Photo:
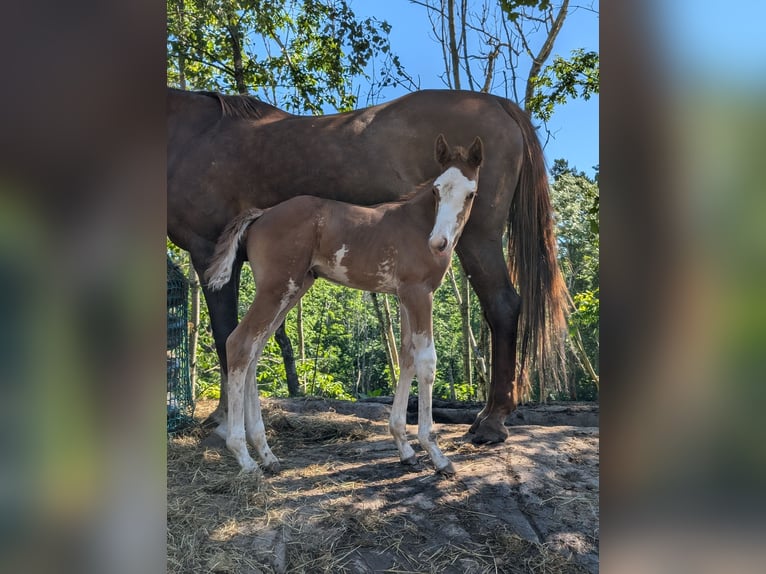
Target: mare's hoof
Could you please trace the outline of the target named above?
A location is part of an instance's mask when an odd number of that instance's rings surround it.
[[[451,462],[441,469],[437,469],[437,473],[446,477],[452,477],[456,474],[456,470]]]
[[[281,470],[281,464],[277,461],[275,461],[270,464],[266,465],[264,465],[264,469],[270,473],[272,474],[276,474],[280,472]]]
[[[473,425],[469,431],[472,435],[471,440],[473,444],[488,444],[504,442],[508,437],[509,433],[505,425],[494,418],[488,417]]]

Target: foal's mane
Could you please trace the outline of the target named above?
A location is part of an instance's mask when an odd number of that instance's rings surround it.
[[[218,99],[221,105],[223,117],[247,119],[260,119],[269,113],[275,111],[283,113],[281,110],[252,96],[246,95],[227,95],[216,92],[202,92],[207,95]]]

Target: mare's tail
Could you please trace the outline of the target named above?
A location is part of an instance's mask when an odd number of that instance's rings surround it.
[[[502,100],[505,109],[521,128],[524,144],[522,167],[509,214],[508,263],[511,280],[518,289],[521,299],[521,311],[519,321],[520,355],[517,381],[526,380],[527,367],[537,371],[540,380],[541,400],[545,400],[546,379],[553,383],[553,388],[558,388],[564,368],[564,343],[567,330],[567,317],[572,303],[557,260],[557,247],[551,201],[543,151],[528,114],[510,102]]]
[[[213,290],[219,290],[229,282],[239,246],[249,226],[265,212],[263,209],[251,208],[242,213],[229,223],[220,236],[204,278],[208,287]]]

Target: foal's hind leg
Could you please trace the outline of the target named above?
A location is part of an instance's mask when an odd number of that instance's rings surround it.
[[[280,463],[269,447],[267,442],[258,393],[256,374],[256,361],[254,361],[248,376],[248,382],[246,386],[245,423],[247,442],[255,448],[262,462],[264,468],[272,472],[280,472]],[[270,327],[266,340],[270,337],[283,322],[287,313],[301,298],[314,282],[313,277],[307,276],[302,285],[298,286],[289,279],[286,291],[278,303],[280,311]]]
[[[266,439],[265,428],[262,416],[256,378],[257,359],[251,363],[245,386],[245,431],[247,440],[256,450],[264,468],[275,473],[280,470],[280,464],[278,459],[271,451]]]
[[[403,464],[412,465],[417,464],[417,456],[408,441],[406,431],[406,417],[410,386],[415,373],[415,369],[412,350],[412,343],[408,317],[406,311],[402,308],[401,319],[401,346],[399,356],[399,375],[389,422],[389,428],[400,454],[400,459]]]
[[[229,383],[229,420],[227,446],[234,455],[244,471],[256,471],[258,466],[248,453],[246,439],[255,446],[266,468],[277,471],[279,462],[268,447],[259,402],[256,380],[257,365],[266,342],[283,320],[287,313],[311,285],[312,281],[310,277],[301,278],[299,286],[291,277],[281,274],[263,277],[260,282],[254,302],[240,324],[234,331],[227,341],[227,353],[230,368]]]

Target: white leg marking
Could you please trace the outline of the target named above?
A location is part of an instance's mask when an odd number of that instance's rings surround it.
[[[418,438],[420,443],[428,453],[438,472],[450,475],[455,473],[454,467],[447,457],[441,452],[432,433],[432,392],[437,359],[433,340],[430,333],[417,333],[412,335],[416,373],[418,380],[419,413],[418,424]]]
[[[244,406],[245,384],[247,369],[237,368],[229,371],[229,389],[228,400],[229,406],[227,447],[234,455],[243,471],[248,472],[259,472],[258,464],[253,460],[248,451],[245,436]]]
[[[280,468],[279,461],[270,449],[267,442],[261,410],[256,377],[256,371],[261,352],[259,351],[254,358],[248,371],[245,393],[245,425],[247,440],[256,450],[265,468],[273,472],[278,472]],[[255,343],[257,349],[263,349],[264,343],[261,339]]]
[[[411,359],[409,362],[404,356],[411,351],[402,349],[400,360],[400,375],[398,380],[389,423],[389,428],[400,454],[401,461],[406,464],[415,464],[416,460],[416,456],[414,451],[408,441],[406,433],[406,416],[410,385],[414,374],[414,370]],[[408,361],[410,365],[404,365]]]

